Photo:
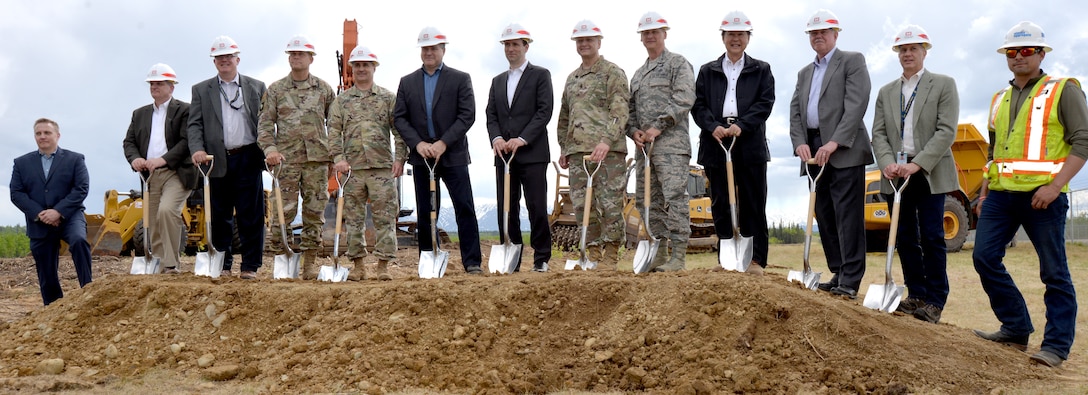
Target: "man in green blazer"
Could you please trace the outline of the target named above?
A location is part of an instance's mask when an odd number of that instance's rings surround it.
[[[896,245],[898,249],[905,281],[909,294],[897,309],[918,319],[938,323],[949,292],[943,222],[945,194],[959,189],[951,146],[955,139],[958,117],[959,101],[955,81],[950,77],[924,70],[924,60],[931,45],[927,32],[915,25],[909,25],[896,36],[892,49],[897,52],[903,71],[902,76],[880,88],[875,107],[872,144],[877,163],[882,173],[882,193],[886,194],[889,206],[893,205],[890,181],[910,177],[910,182],[902,193]]]

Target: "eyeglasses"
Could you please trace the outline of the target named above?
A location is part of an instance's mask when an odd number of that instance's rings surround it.
[[[1043,48],[1039,47],[1025,47],[1023,48],[1011,48],[1005,49],[1006,56],[1010,59],[1014,59],[1018,53],[1023,57],[1029,57],[1039,52],[1043,52]]]

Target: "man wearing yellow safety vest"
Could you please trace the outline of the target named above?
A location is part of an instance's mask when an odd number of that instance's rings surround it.
[[[1088,155],[1088,109],[1083,91],[1076,79],[1052,78],[1043,73],[1039,65],[1051,48],[1045,42],[1045,35],[1039,26],[1030,22],[1021,22],[1009,30],[998,52],[1006,54],[1008,66],[1014,76],[1009,85],[994,96],[991,106],[989,126],[991,146],[990,161],[976,210],[979,214],[973,260],[995,315],[1002,324],[997,332],[974,331],[980,337],[1026,351],[1029,336],[1034,330],[1025,301],[1002,262],[1006,244],[1011,241],[1020,226],[1024,228],[1039,256],[1041,278],[1045,286],[1046,325],[1040,351],[1030,357],[1031,362],[1056,368],[1066,360],[1074,339],[1077,309],[1075,292],[1068,267],[1064,243],[1065,218],[1069,208],[1067,184],[1083,166]]]

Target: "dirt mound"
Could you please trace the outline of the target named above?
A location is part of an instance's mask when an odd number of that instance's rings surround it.
[[[15,322],[0,324],[0,389],[19,389],[18,377],[40,375],[59,368],[66,372],[50,385],[40,384],[29,389],[86,389],[103,383],[171,372],[193,383],[224,380],[261,392],[382,392],[411,389],[482,393],[541,393],[564,390],[706,393],[740,392],[811,393],[984,393],[1054,380],[1055,372],[1026,365],[1024,354],[977,339],[967,330],[948,325],[931,325],[907,316],[878,313],[849,301],[791,286],[778,274],[761,277],[707,270],[637,277],[625,272],[559,272],[471,277],[452,267],[444,280],[418,280],[404,274],[396,281],[329,284],[295,281],[211,279],[192,276],[103,276],[86,289],[73,291],[49,308],[36,310]]]

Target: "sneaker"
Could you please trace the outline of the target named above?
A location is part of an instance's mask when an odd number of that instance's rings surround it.
[[[926,304],[922,299],[907,297],[909,298],[903,299],[895,311],[897,311],[907,315],[914,315],[916,310]]]
[[[164,274],[168,274],[175,275],[182,273],[175,267],[168,267],[164,272]]]
[[[470,275],[480,275],[484,274],[480,266],[473,266],[466,268],[466,273]]]
[[[241,279],[246,280],[252,280],[257,279],[257,273],[254,271],[242,271],[239,276]]]
[[[941,316],[942,310],[934,305],[927,303],[913,311],[913,315],[915,318],[935,324],[939,322]]]
[[[534,264],[534,266],[532,270],[532,272],[547,272],[549,268],[549,266],[546,261],[542,263],[538,264]]]
[[[1045,350],[1041,350],[1030,357],[1030,361],[1037,364],[1053,368],[1057,368],[1062,365],[1063,361],[1060,357],[1053,353],[1049,351]]]
[[[972,332],[977,336],[984,339],[1009,346],[1020,351],[1027,351],[1028,335],[1010,335],[1000,330],[993,332],[984,332],[976,329]]]

